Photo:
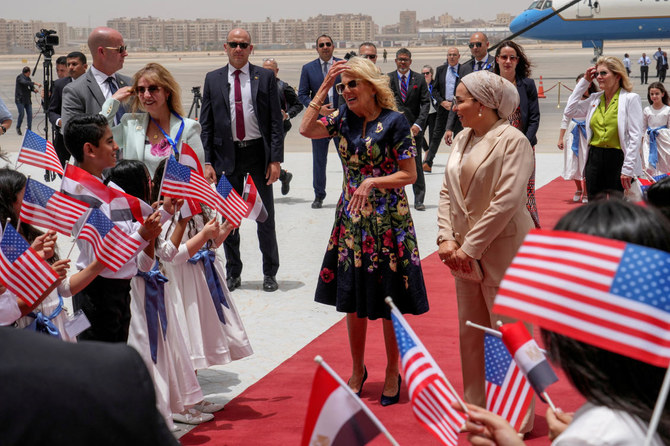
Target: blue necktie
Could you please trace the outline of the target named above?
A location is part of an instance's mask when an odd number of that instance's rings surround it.
[[[406,75],[402,75],[401,80],[400,91],[401,99],[404,103],[405,102],[407,95],[407,87],[408,89]]]
[[[108,84],[110,89],[111,95],[115,94],[118,90],[114,77],[109,76],[106,80]],[[122,104],[120,104],[116,114],[116,124],[120,124],[122,116],[125,114],[125,110]]]

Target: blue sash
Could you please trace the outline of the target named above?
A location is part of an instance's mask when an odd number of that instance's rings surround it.
[[[572,144],[571,148],[576,157],[579,155],[580,132],[585,139],[586,137],[586,128],[585,121],[579,121],[575,119],[571,120],[576,124],[571,133],[573,137]]]
[[[187,261],[193,265],[202,260],[207,283],[216,311],[220,321],[225,324],[225,320],[221,306],[223,304],[226,308],[230,308],[226,300],[219,278],[219,276],[215,268],[214,263],[217,254],[213,251],[203,248]]]
[[[52,314],[48,316],[39,311],[29,313],[28,316],[35,318],[33,322],[25,328],[25,329],[34,331],[56,337],[56,338],[61,339],[61,335],[57,327],[53,324],[52,320],[61,313],[63,306],[63,299],[58,293],[59,300],[59,304]]]
[[[648,127],[647,132],[649,136],[649,164],[656,168],[658,159],[657,136],[659,131],[668,127],[666,126],[661,126],[656,128],[652,128]]]
[[[164,341],[166,337],[167,321],[165,302],[164,285],[168,280],[158,269],[158,263],[157,261],[151,271],[147,272],[138,271],[137,275],[145,280],[145,309],[152,361],[156,364],[157,356],[158,320],[160,319]]]

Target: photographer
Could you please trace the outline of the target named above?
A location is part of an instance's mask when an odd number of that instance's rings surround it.
[[[37,87],[41,87],[41,84],[32,81],[30,77],[31,73],[30,67],[26,66],[22,69],[22,73],[17,76],[15,90],[15,101],[19,114],[16,129],[18,134],[22,136],[21,127],[25,113],[27,116],[27,129],[31,131],[32,125],[32,107],[31,94],[38,91]]]

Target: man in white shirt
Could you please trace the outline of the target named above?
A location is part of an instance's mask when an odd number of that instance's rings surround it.
[[[642,57],[639,59],[638,63],[640,66],[641,80],[641,84],[647,84],[648,82],[648,76],[649,66],[651,63],[650,57],[646,56],[646,53],[642,53]]]

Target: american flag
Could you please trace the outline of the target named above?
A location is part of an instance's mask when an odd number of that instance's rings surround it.
[[[650,180],[642,177],[638,178],[638,179],[640,186],[642,192],[645,193],[651,185],[663,179],[669,175],[668,173],[664,173],[666,174],[662,174],[655,176],[653,176],[653,181]]]
[[[31,306],[39,300],[59,278],[58,274],[51,268],[23,238],[10,223],[7,223],[0,244],[0,281],[13,293]]]
[[[502,280],[492,311],[534,323],[550,330],[598,347],[661,367],[667,367],[670,357],[670,253],[619,241],[564,231],[531,230]]]
[[[242,198],[237,191],[235,191],[225,175],[222,175],[217,186],[217,191],[224,200],[224,204],[225,212],[221,213],[232,223],[237,227],[240,225],[241,219],[247,216],[249,212],[249,205]]]
[[[97,208],[92,208],[86,220],[79,233],[78,238],[89,242],[92,246],[97,259],[113,272],[117,271],[132,258],[135,256],[138,250],[141,245],[140,241],[130,236],[119,228]]]
[[[458,441],[458,433],[465,422],[465,416],[453,408],[452,404],[460,400],[452,393],[448,381],[433,359],[397,308],[393,307],[392,312],[392,320],[402,360],[403,373],[409,389],[409,394],[415,416],[424,427],[430,431],[445,445],[456,445]]]
[[[178,163],[174,157],[171,155],[166,164],[161,189],[161,195],[179,198],[192,199],[202,203],[226,216],[224,209],[224,200],[212,188],[204,177],[195,171],[191,170],[188,166]]]
[[[27,164],[55,172],[61,175],[64,173],[63,168],[59,160],[55,150],[53,144],[30,130],[26,130],[21,149],[16,163],[23,163]]]
[[[21,220],[29,224],[47,229],[51,229],[68,236],[72,233],[73,227],[76,222],[89,208],[87,204],[79,200],[72,198],[34,180],[28,178],[26,185],[24,197],[20,213]]]
[[[533,392],[528,382],[500,338],[486,333],[484,341],[485,345],[485,368],[486,390],[486,409],[504,418],[518,431],[521,427],[525,415],[533,399]]]

